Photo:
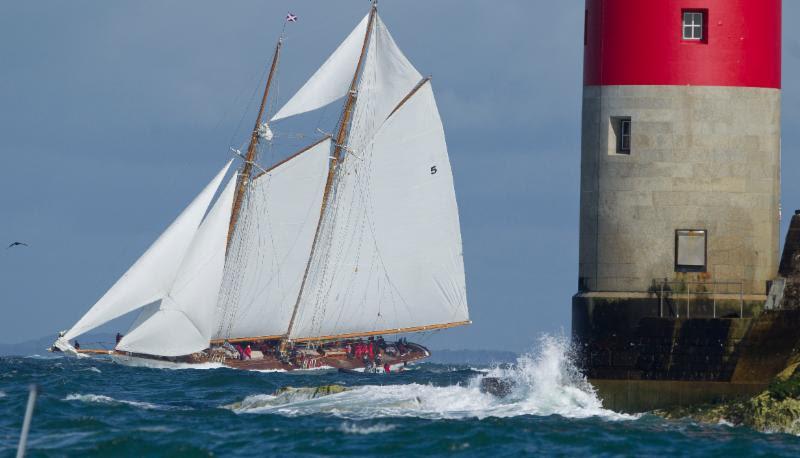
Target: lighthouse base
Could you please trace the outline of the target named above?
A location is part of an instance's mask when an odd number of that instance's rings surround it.
[[[766,297],[751,297],[741,302],[721,298],[717,300],[717,318],[708,316],[699,308],[689,311],[689,318],[664,314],[664,303],[657,297],[624,297],[620,294],[587,293],[573,297],[573,339],[579,354],[579,365],[598,391],[607,407],[618,411],[639,412],[659,408],[725,401],[733,398],[752,395],[764,389],[771,380],[789,365],[795,348],[800,348],[800,310],[762,310]],[[673,311],[679,305],[671,303]]]

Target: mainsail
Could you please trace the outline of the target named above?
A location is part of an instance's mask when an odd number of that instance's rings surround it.
[[[331,205],[326,232],[326,248],[315,262],[309,288],[301,301],[297,319],[290,339],[318,338],[411,328],[468,321],[460,229],[451,171],[443,131],[430,84],[426,82],[386,121],[369,146],[356,157],[350,154],[343,165],[341,179],[337,184],[337,197]]]
[[[111,320],[161,299],[174,282],[180,266],[208,207],[231,163],[230,160],[216,176],[149,248],[105,294],[64,336],[65,340],[70,340]]]
[[[166,356],[179,356],[201,351],[207,348],[217,323],[217,298],[223,275],[229,219],[233,201],[236,177],[232,177],[198,230],[180,267],[174,282],[161,300],[159,310],[127,334],[116,347],[120,350],[144,354]]]
[[[254,336],[280,336],[285,333],[296,301],[320,213],[320,207],[328,168],[331,140],[326,138],[255,178],[250,185],[243,205],[240,219],[233,234],[220,302],[221,315],[215,338]]]
[[[317,241],[311,254],[305,279],[287,335],[290,340],[313,340],[450,326],[468,323],[461,239],[452,176],[441,122],[430,85],[414,68],[399,49],[381,20],[373,10],[374,20],[368,23],[366,56],[357,89],[357,97],[344,149],[346,153],[337,166],[317,232]]]

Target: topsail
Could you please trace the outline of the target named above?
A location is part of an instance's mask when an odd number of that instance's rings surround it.
[[[274,121],[314,110],[329,104],[346,95],[361,51],[363,38],[366,32],[369,15],[364,18],[345,40],[326,61],[310,78],[301,88],[270,120]]]

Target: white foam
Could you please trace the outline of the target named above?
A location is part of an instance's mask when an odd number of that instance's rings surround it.
[[[2,391],[0,391],[0,398],[2,398],[6,397],[6,393]]]
[[[604,409],[593,388],[572,363],[567,339],[544,336],[541,340],[537,351],[519,358],[517,364],[510,368],[496,368],[475,377],[465,384],[441,387],[417,384],[378,386],[362,386],[340,393],[313,399],[303,398],[283,399],[279,396],[261,395],[248,396],[240,404],[227,407],[239,413],[269,413],[290,416],[326,414],[351,419],[414,417],[433,419],[448,419],[502,417],[529,415],[543,416],[556,415],[571,418],[602,417],[612,420],[634,419],[639,417],[620,414]],[[501,377],[514,382],[515,386],[509,396],[501,398],[479,391],[480,381],[485,376]]]
[[[394,430],[397,426],[389,424],[377,424],[369,426],[360,426],[354,423],[344,423],[339,427],[339,431],[348,434],[365,435],[388,432]]]
[[[134,367],[142,367],[156,369],[169,369],[173,370],[192,369],[198,370],[217,369],[227,367],[220,363],[202,363],[198,364],[188,363],[179,363],[161,360],[114,354],[111,359],[116,363],[127,366]]]
[[[159,409],[160,407],[154,404],[143,402],[119,400],[104,395],[72,393],[66,396],[65,401],[78,401],[90,403],[111,404],[124,404],[146,409]]]
[[[65,401],[77,401],[89,403],[94,403],[111,405],[120,404],[127,405],[147,410],[184,410],[189,408],[176,408],[154,404],[146,402],[122,400],[115,399],[111,397],[103,395],[71,393],[64,398]]]

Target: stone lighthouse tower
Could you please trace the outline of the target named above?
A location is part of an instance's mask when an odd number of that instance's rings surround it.
[[[720,282],[743,282],[746,295],[765,295],[768,282],[776,276],[779,250],[781,70],[781,0],[586,0],[586,16],[583,102],[579,284],[581,292],[612,293],[645,293],[656,283],[681,277]]]
[[[583,342],[615,338],[634,332],[642,318],[718,318],[722,314],[746,316],[763,306],[770,285],[777,275],[780,225],[781,81],[781,0],[586,0],[581,165],[579,292],[573,299],[573,333]],[[617,366],[612,356],[595,356],[592,368]]]

